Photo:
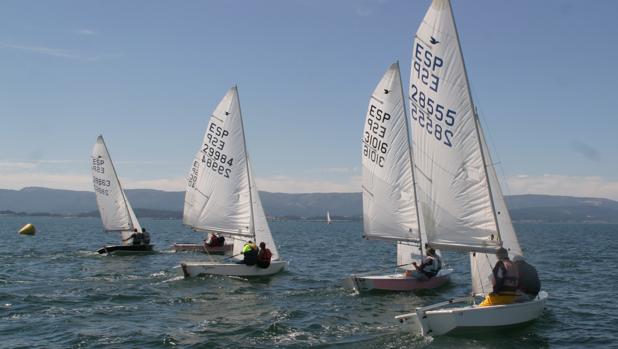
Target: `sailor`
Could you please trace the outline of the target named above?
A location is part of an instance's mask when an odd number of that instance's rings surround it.
[[[518,291],[522,294],[516,299],[519,301],[533,300],[538,294],[541,288],[541,283],[536,269],[531,265],[525,261],[523,257],[519,255],[515,255],[513,258],[513,262],[517,269],[519,274],[518,285]]]
[[[215,233],[213,232],[210,237],[210,240],[205,244],[207,248],[208,247],[216,247],[223,246],[224,244],[225,239],[223,236],[219,236]]]
[[[428,248],[426,253],[427,255],[424,261],[419,267],[415,261],[411,264],[417,269],[414,271],[410,275],[420,281],[426,281],[437,275],[440,270],[442,266],[442,262],[440,258],[432,247]]]
[[[138,232],[139,231],[135,228],[133,231],[133,232],[128,238],[124,239],[123,238],[123,242],[126,242],[132,239],[132,245],[140,245],[142,242],[142,233]]]
[[[142,228],[142,238],[143,242],[145,245],[149,245],[150,243],[150,236],[148,232],[147,232],[145,228]]]
[[[514,302],[517,295],[518,283],[518,279],[519,279],[517,267],[508,257],[508,252],[505,248],[501,247],[496,252],[497,261],[492,271],[493,292],[488,294],[478,306],[487,306],[503,304],[510,304]]]
[[[238,262],[244,264],[251,266],[256,264],[258,251],[257,250],[257,245],[250,240],[246,243],[245,243],[242,249],[241,253],[244,257],[242,261]]]
[[[272,255],[271,251],[267,248],[264,242],[260,242],[259,248],[260,247],[257,257],[257,263],[258,267],[264,268],[268,268],[269,266],[271,261]]]

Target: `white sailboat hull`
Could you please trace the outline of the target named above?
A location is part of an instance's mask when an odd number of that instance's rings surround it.
[[[403,273],[383,275],[377,275],[359,276],[353,275],[344,280],[343,287],[350,289],[354,289],[360,292],[376,290],[385,291],[410,291],[424,289],[432,289],[440,287],[450,281],[450,274],[454,271],[451,269],[441,270],[437,276],[425,281],[420,281],[412,277],[406,277]]]
[[[230,263],[202,262],[191,262],[181,263],[182,270],[185,277],[192,277],[204,275],[242,276],[246,277],[257,276],[267,276],[276,274],[286,269],[289,263],[285,261],[272,261],[268,268],[263,268],[256,266],[248,266],[244,264]]]
[[[471,297],[456,299],[425,307],[417,308],[415,313],[406,314],[394,317],[401,322],[403,327],[410,331],[417,332],[424,336],[434,336],[446,334],[454,330],[486,330],[521,324],[534,320],[542,314],[548,294],[542,290],[537,297],[531,301],[519,303],[481,307],[477,305],[470,305],[462,307],[452,307],[452,304],[463,303],[471,300]]]

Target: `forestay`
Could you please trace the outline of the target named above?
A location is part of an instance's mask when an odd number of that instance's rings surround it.
[[[201,145],[194,159],[189,175],[186,189],[183,218],[183,223],[199,231],[213,231],[233,236],[253,238],[253,234],[251,230],[251,209],[250,190],[246,156],[244,134],[237,88],[233,86],[219,103],[210,119]]]
[[[469,91],[466,73],[450,5],[447,0],[434,0],[416,35],[413,46],[409,95],[410,101],[410,117],[412,121],[412,134],[418,198],[422,220],[429,243],[436,248],[469,251],[492,251],[499,247],[500,239],[481,147],[474,109]]]
[[[119,231],[123,232],[123,238],[127,238],[134,229],[141,231],[139,223],[128,201],[120,183],[105,143],[103,138],[100,134],[95,144],[91,156],[92,160],[91,167],[93,178],[94,189],[101,218],[105,230],[110,231]]]
[[[419,233],[415,201],[407,124],[405,118],[403,94],[398,62],[390,66],[375,89],[370,99],[366,116],[362,143],[363,213],[364,233],[366,238],[405,241],[419,241]]]

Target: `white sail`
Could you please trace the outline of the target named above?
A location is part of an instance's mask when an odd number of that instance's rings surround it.
[[[490,183],[500,231],[500,236],[504,247],[508,252],[510,257],[516,254],[523,255],[503,196],[498,179],[483,132],[480,129],[480,132],[486,163],[488,165],[487,170]],[[492,272],[493,267],[497,261],[495,254],[477,253],[470,253],[471,271],[473,292],[476,294],[486,294],[492,292],[492,284],[489,276]]]
[[[251,203],[244,134],[237,88],[233,86],[220,102],[211,117],[206,130],[203,141],[195,157],[189,174],[186,191],[183,215],[183,223],[199,231],[212,231],[240,237],[254,238],[251,229]]]
[[[255,235],[255,241],[257,244],[264,242],[267,248],[271,251],[272,255],[271,260],[279,260],[279,254],[270,230],[265,213],[262,206],[258,190],[254,178],[251,163],[248,163],[249,175],[251,186],[251,196],[253,203],[253,213],[254,217],[253,220]]]
[[[430,245],[443,249],[471,251],[492,251],[499,247],[500,240],[481,147],[474,109],[470,95],[464,63],[450,5],[447,0],[434,0],[417,33],[413,45],[409,97],[418,199],[424,228]]]
[[[94,189],[101,218],[105,230],[122,232],[123,240],[129,237],[134,229],[142,230],[139,223],[130,205],[122,188],[118,178],[110,156],[102,136],[100,135],[97,139],[92,152],[91,159],[91,167],[93,178]]]
[[[326,221],[329,225],[331,223],[331,219],[329,211],[327,211],[326,214]]]
[[[363,214],[364,232],[365,238],[403,241],[419,241],[417,214],[415,203],[407,124],[405,118],[403,94],[398,62],[389,67],[372,94],[367,111],[362,142]]]

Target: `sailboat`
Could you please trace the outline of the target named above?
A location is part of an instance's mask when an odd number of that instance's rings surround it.
[[[397,242],[397,267],[402,268],[404,272],[384,275],[353,275],[344,281],[345,287],[361,290],[375,290],[406,291],[420,289],[430,289],[442,286],[449,281],[452,269],[443,269],[435,276],[424,282],[407,275],[405,271],[414,270],[412,262],[421,263],[426,248],[419,218],[415,187],[415,176],[412,165],[412,151],[408,129],[399,64],[394,62],[388,69],[376,87],[370,99],[365,121],[362,149],[363,183],[362,187],[363,197],[363,213],[364,237],[368,239],[378,239]]]
[[[331,224],[332,222],[329,211],[327,211],[326,214],[326,220],[327,224]]]
[[[522,252],[505,203],[497,176],[471,95],[462,52],[449,0],[434,0],[418,30],[413,44],[410,86],[410,116],[412,120],[412,138],[414,142],[414,160],[419,177],[417,181],[417,191],[429,243],[444,250],[458,251],[470,254],[472,295],[418,308],[414,312],[395,317],[411,330],[432,336],[444,334],[457,329],[482,329],[519,324],[533,320],[542,314],[548,294],[543,290],[532,300],[514,304],[479,307],[476,302],[493,290],[489,277],[496,261],[495,252],[500,247],[506,248],[511,256]]]
[[[214,232],[234,241],[232,262],[182,262],[181,266],[185,277],[201,275],[258,276],[272,275],[285,269],[289,263],[281,260],[269,228],[254,178],[252,169],[247,152],[239,98],[237,87],[232,87],[217,106],[210,119],[201,145],[192,163],[187,182],[184,206],[183,223],[197,232],[204,233]],[[243,258],[240,253],[244,244],[248,239],[257,243],[264,242],[272,254],[270,265],[266,268],[236,263]]]
[[[131,237],[134,232],[142,233],[142,228],[123,190],[117,175],[103,137],[99,135],[94,146],[91,157],[91,167],[93,178],[94,189],[102,222],[105,230],[109,232],[121,232],[121,245],[105,246],[97,251],[101,254],[127,254],[151,252],[154,246],[149,243],[134,244]]]

